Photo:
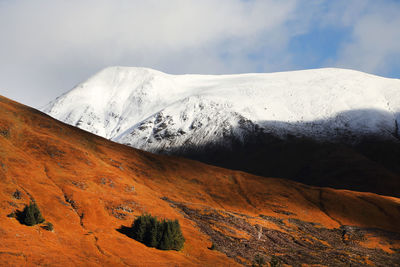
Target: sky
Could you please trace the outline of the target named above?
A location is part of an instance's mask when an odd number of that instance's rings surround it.
[[[387,77],[400,78],[400,0],[243,0],[75,0],[0,0],[0,94],[24,104],[39,108],[107,66],[125,66],[148,67],[172,74],[196,73],[201,74],[223,74],[284,71],[329,67],[347,68]]]

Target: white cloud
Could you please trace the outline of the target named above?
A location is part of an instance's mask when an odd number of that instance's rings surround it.
[[[218,73],[252,71],[257,70],[246,58],[247,54],[262,45],[270,47],[271,51],[280,51],[285,47],[289,39],[285,24],[292,16],[296,1],[260,0],[247,1],[233,0],[213,0],[191,1],[187,0],[151,1],[106,0],[66,1],[42,0],[26,1],[0,1],[0,87],[15,88],[15,92],[7,95],[28,104],[41,105],[99,69],[109,65],[147,66],[170,72],[189,72]],[[270,35],[271,38],[260,41],[260,35]],[[226,52],[229,56],[229,61],[220,56]]]
[[[324,27],[348,27],[351,33],[350,41],[342,44],[336,61],[329,64],[368,71],[378,72],[391,67],[394,56],[399,54],[399,5],[389,0],[382,1],[360,0],[349,1],[307,0],[164,0],[34,0],[0,0],[0,94],[24,103],[39,107],[106,66],[114,65],[145,66],[171,73],[230,73],[300,69],[302,65],[294,65],[289,45],[293,37]]]
[[[393,59],[400,59],[400,2],[393,0],[384,0],[380,1],[368,0],[355,0],[351,1],[343,0],[332,1],[330,2],[322,0],[317,1],[312,11],[317,13],[319,27],[323,28],[327,28],[331,27],[349,31],[349,35],[338,41],[339,45],[335,59],[330,58],[326,60],[325,65],[356,69],[377,74],[384,75],[388,73],[393,69],[400,68],[400,64]]]
[[[397,63],[391,60],[394,58],[400,59],[400,4],[390,4],[383,6],[378,6],[372,3],[369,9],[363,14],[354,22],[351,39],[342,45],[336,65],[361,70],[374,73],[385,73]]]

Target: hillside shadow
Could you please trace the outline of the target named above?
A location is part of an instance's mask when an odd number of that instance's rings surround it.
[[[343,112],[334,117],[323,120],[293,123],[274,121],[263,121],[256,124],[245,118],[240,119],[238,127],[230,129],[230,133],[219,139],[205,145],[188,147],[183,150],[176,150],[169,153],[201,161],[205,163],[231,169],[243,171],[262,176],[284,178],[293,180],[311,185],[370,192],[387,195],[400,197],[400,151],[399,130],[397,124],[400,119],[400,112],[394,115],[384,111],[370,109]],[[310,132],[317,133],[323,138],[316,140],[308,136]],[[366,118],[376,131],[371,131],[371,128],[362,127]],[[232,134],[239,133],[243,138],[239,139]],[[354,127],[355,131],[349,131],[349,126]]]
[[[8,215],[6,216],[11,217],[12,217],[16,219],[20,224],[26,225],[24,219],[25,218],[24,215],[23,211],[19,210],[15,210],[15,211]]]
[[[132,233],[132,228],[130,227],[125,226],[121,225],[121,227],[115,230],[118,231],[120,233],[125,235],[130,238],[133,238]]]

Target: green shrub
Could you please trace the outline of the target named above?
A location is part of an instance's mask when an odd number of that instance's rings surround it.
[[[52,223],[51,222],[47,222],[41,227],[44,229],[48,231],[53,231],[54,227]]]
[[[20,216],[20,221],[25,224],[29,226],[32,226],[44,222],[44,218],[43,218],[41,213],[36,203],[34,202],[32,202],[28,205],[26,205]]]
[[[176,250],[178,251],[183,248],[185,240],[182,234],[180,226],[178,220],[164,220],[160,221],[155,217],[148,214],[143,215],[135,219],[132,226],[129,230],[128,235],[138,241],[150,247],[153,247],[164,250]]]
[[[216,250],[216,246],[214,242],[213,242],[210,248],[208,249],[212,250]]]

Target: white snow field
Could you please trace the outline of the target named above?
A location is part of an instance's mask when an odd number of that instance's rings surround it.
[[[223,143],[225,137],[234,137],[241,140],[254,130],[275,134],[284,138],[287,134],[332,140],[347,135],[353,138],[366,134],[377,134],[391,139],[398,136],[397,120],[400,122],[400,80],[385,78],[351,70],[331,68],[261,74],[215,75],[170,75],[152,69],[131,67],[108,67],[48,104],[43,111],[56,119],[109,139],[138,148],[153,152],[162,151],[167,153],[177,149],[215,143]]]

